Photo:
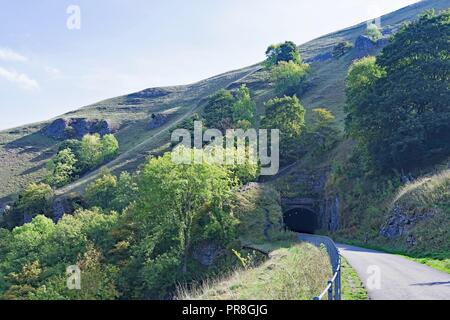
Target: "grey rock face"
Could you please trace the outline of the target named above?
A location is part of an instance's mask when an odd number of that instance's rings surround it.
[[[397,204],[392,211],[392,214],[381,228],[380,231],[380,235],[384,237],[389,239],[393,239],[400,236],[407,235],[409,230],[413,227],[420,222],[426,221],[434,216],[434,212],[430,211],[429,212],[412,214],[406,213],[404,209]],[[408,242],[409,243],[415,243],[415,238],[410,236]]]
[[[142,98],[144,99],[157,98],[165,96],[171,93],[170,91],[164,89],[158,88],[151,88],[135,93],[131,94],[127,96],[127,99],[131,99]]]
[[[204,243],[196,248],[193,253],[193,255],[194,259],[204,266],[212,266],[218,256],[219,252],[219,248],[217,245],[210,243]]]
[[[305,60],[306,63],[323,62],[333,59],[333,55],[332,52],[324,52],[326,53],[322,53],[316,56]]]
[[[368,37],[364,35],[361,35],[356,39],[355,44],[356,54],[357,58],[361,58],[367,56],[372,55],[376,50],[384,48],[389,42],[390,41],[386,38],[382,38],[376,41],[374,41]]]
[[[65,213],[67,213],[71,212],[71,208],[69,208],[69,204],[66,201],[62,200],[58,200],[54,202],[52,206],[53,221],[56,223],[57,222],[62,218]]]
[[[68,126],[68,120],[64,119],[57,119],[52,123],[48,126],[43,129],[43,132],[45,135],[58,140],[62,140],[66,138],[66,133],[65,131]]]
[[[161,127],[162,126],[169,120],[169,116],[166,114],[152,114],[151,119],[147,127],[149,130]]]
[[[334,195],[336,196],[331,196],[326,198],[322,203],[320,209],[320,213],[322,228],[328,231],[334,232],[338,231],[340,224],[339,225],[340,217],[340,199],[338,195]]]
[[[80,118],[64,119],[61,118],[56,120],[49,125],[43,128],[42,131],[43,134],[54,139],[59,140],[73,139],[74,138],[78,139],[82,138],[85,134],[93,134],[97,133],[103,136],[104,135],[117,131],[108,121],[104,120],[93,120],[84,118]]]

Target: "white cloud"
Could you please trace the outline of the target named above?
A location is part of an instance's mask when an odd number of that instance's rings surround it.
[[[24,62],[28,61],[28,58],[8,48],[0,48],[0,60],[16,62]]]
[[[47,74],[55,78],[61,76],[61,71],[60,69],[49,66],[45,66],[44,69]]]
[[[20,73],[14,70],[8,70],[2,67],[0,67],[0,78],[3,78],[12,83],[16,84],[22,88],[26,90],[39,90],[40,87],[37,81],[31,78],[27,75],[22,73]]]

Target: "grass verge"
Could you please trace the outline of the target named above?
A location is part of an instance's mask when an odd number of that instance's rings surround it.
[[[227,277],[219,280],[207,281],[194,288],[179,288],[177,297],[181,300],[303,300],[310,300],[324,289],[331,274],[331,266],[326,252],[309,244],[296,242],[292,243],[282,242],[278,247],[271,244],[272,249],[267,260],[258,266],[237,270]]]
[[[342,300],[369,300],[368,294],[362,282],[357,274],[344,258],[342,256],[341,260],[342,270],[342,279],[341,277],[342,285]]]

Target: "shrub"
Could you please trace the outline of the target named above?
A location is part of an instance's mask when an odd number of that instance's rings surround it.
[[[275,84],[275,90],[277,95],[287,95],[291,96],[298,92],[302,84],[306,78],[309,70],[309,65],[305,64],[299,64],[292,61],[287,62],[281,61],[273,68],[271,77]]]
[[[296,44],[290,41],[286,41],[286,42],[279,44],[269,46],[267,50],[266,49],[266,54],[267,58],[265,63],[268,68],[276,65],[282,61],[287,62],[292,61],[293,63],[300,64],[302,60]]]

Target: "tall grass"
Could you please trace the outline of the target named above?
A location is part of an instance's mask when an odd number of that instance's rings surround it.
[[[392,206],[397,204],[406,208],[430,208],[440,204],[446,203],[450,201],[450,170],[445,170],[440,173],[430,177],[423,178],[408,184],[401,188],[395,197],[392,203]]]
[[[257,267],[245,270],[237,270],[229,276],[222,279],[207,281],[195,288],[179,287],[177,297],[181,300],[296,300],[308,300],[317,295],[324,289],[331,274],[331,268],[327,253],[309,244],[302,243],[294,244],[290,247],[277,249],[272,252],[269,260]]]

